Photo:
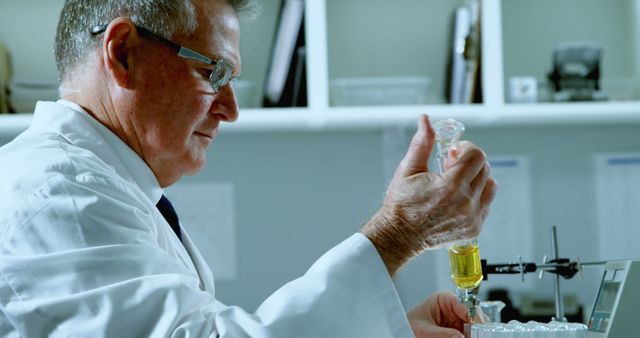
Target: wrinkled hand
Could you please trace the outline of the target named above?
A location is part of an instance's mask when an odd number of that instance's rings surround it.
[[[435,132],[424,114],[420,118],[417,131],[389,186],[382,206],[369,222],[362,228],[362,232],[370,239],[380,254],[392,276],[406,261],[425,250],[437,248],[457,240],[477,237],[496,192],[496,182],[489,177],[490,169],[483,151],[471,142],[461,141],[452,155],[457,159],[445,164],[446,170],[442,174],[430,172],[427,165],[435,140]]]
[[[424,302],[407,313],[408,319],[416,338],[437,337],[463,337],[464,327],[464,323],[469,322],[469,320],[466,307],[458,301],[457,297],[452,292],[440,292],[434,294]],[[476,322],[488,322],[488,318],[479,310],[478,315],[474,320]]]

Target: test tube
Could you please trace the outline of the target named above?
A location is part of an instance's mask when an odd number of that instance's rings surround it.
[[[479,286],[483,278],[477,238],[459,241],[455,243],[448,248],[451,277],[453,282],[457,289],[459,299],[467,308],[470,322],[474,320],[476,313],[476,307],[479,303],[474,290]],[[445,161],[449,156],[449,150],[454,149],[462,137],[465,129],[463,124],[453,119],[445,119],[434,124],[434,130],[436,135],[437,157],[438,162],[441,173],[445,171],[444,167]]]

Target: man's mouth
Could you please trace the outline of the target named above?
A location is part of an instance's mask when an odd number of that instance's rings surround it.
[[[195,133],[196,135],[210,139],[213,139],[215,135],[215,133],[213,132],[209,133],[205,133],[196,131]]]

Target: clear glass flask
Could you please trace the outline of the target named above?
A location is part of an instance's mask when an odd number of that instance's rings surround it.
[[[476,238],[456,242],[448,248],[449,260],[452,280],[457,289],[459,299],[467,308],[470,320],[473,321],[476,314],[476,306],[480,304],[474,291],[480,284],[483,277],[478,243]],[[449,156],[449,151],[455,148],[462,137],[465,129],[463,124],[453,119],[445,119],[434,124],[434,128],[436,136],[437,156],[438,163],[441,174],[445,170],[444,165],[445,161]]]

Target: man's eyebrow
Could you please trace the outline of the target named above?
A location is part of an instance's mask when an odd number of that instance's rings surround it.
[[[222,61],[232,68],[231,69],[235,72],[237,68],[237,74],[234,75],[234,77],[240,76],[241,70],[236,62],[232,61],[232,59],[225,57],[220,54],[214,53],[210,54],[212,56],[206,56],[208,57],[215,62]]]
[[[235,70],[237,68],[237,72],[235,72],[234,76],[233,74],[233,78],[237,78],[241,76],[242,73],[241,68],[236,67],[231,68]]]
[[[237,77],[240,76],[241,72],[241,69],[236,62],[234,62],[227,58],[221,57],[217,60],[222,60],[230,66],[234,74],[233,77]]]

